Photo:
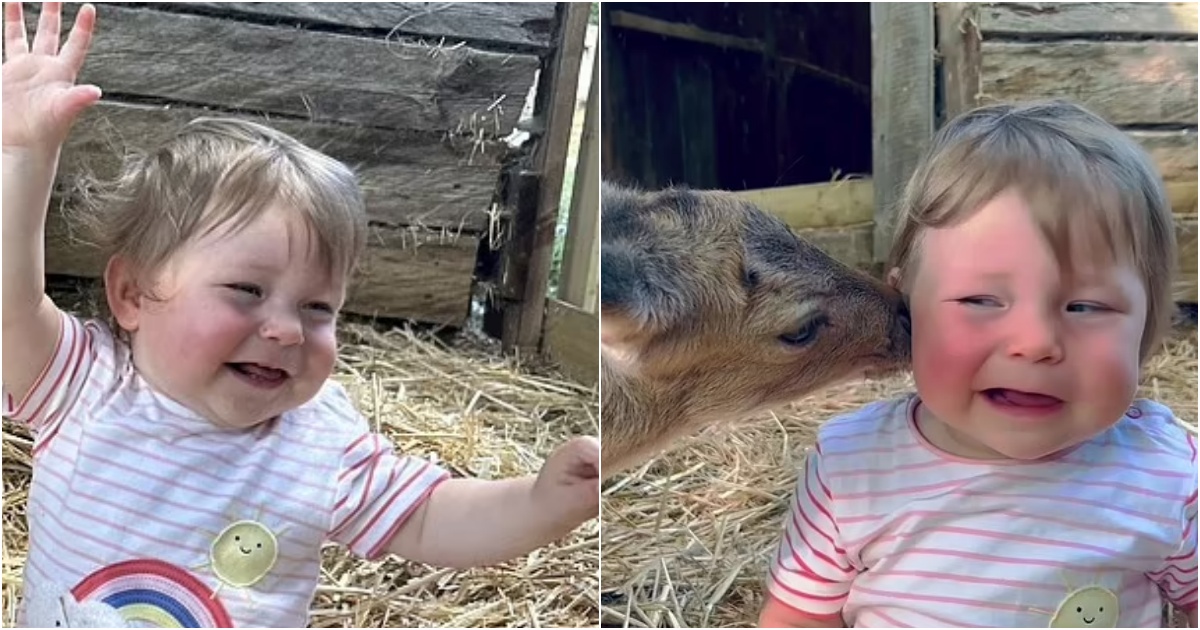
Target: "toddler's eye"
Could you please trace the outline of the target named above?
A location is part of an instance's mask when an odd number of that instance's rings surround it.
[[[246,283],[232,283],[225,286],[231,289],[257,297],[261,297],[262,293],[261,288],[255,285]]]
[[[333,314],[334,310],[333,306],[327,303],[321,302],[313,302],[315,303],[310,303],[308,307],[312,310],[319,312],[323,314]]]
[[[1000,302],[995,298],[988,296],[971,296],[969,297],[961,298],[955,301],[960,303],[975,306],[1000,306]]]
[[[1067,305],[1067,311],[1079,313],[1086,312],[1103,312],[1111,309],[1101,304],[1091,303],[1085,303],[1075,302]]]

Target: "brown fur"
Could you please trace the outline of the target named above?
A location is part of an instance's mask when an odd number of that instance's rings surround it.
[[[900,293],[878,280],[846,267],[797,236],[784,223],[728,192],[678,190],[642,192],[605,183],[602,189],[601,302],[603,352],[602,365],[602,465],[605,478],[645,462],[680,438],[718,421],[734,420],[796,399],[828,385],[857,376],[891,373],[908,366],[910,347],[908,318]],[[796,334],[807,326],[816,331],[806,343]]]

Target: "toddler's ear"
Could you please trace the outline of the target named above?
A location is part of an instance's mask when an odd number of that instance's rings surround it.
[[[899,290],[901,290],[902,280],[899,268],[893,267],[888,272],[886,280],[888,285],[893,288]]]
[[[120,327],[131,334],[138,329],[140,311],[143,297],[133,265],[121,255],[115,255],[110,258],[105,269],[104,278],[107,302],[110,310]]]

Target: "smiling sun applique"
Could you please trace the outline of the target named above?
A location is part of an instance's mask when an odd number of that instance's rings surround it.
[[[1051,616],[1048,627],[1055,628],[1112,628],[1118,626],[1120,610],[1118,596],[1109,589],[1094,583],[1090,585],[1074,588],[1064,575],[1063,579],[1069,592],[1054,611],[1031,609],[1032,611]]]
[[[210,569],[217,581],[214,597],[223,587],[240,588],[253,605],[248,591],[267,577],[277,562],[279,553],[279,543],[276,532],[256,519],[236,519],[218,533],[213,534],[213,541],[210,548],[208,561],[193,569]],[[279,529],[280,534],[287,527]]]

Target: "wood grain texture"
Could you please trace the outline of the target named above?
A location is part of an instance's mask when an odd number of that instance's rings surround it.
[[[590,9],[588,3],[566,3],[561,13],[561,22],[556,40],[558,45],[548,65],[547,73],[540,77],[535,115],[546,121],[546,133],[538,142],[533,154],[532,164],[539,177],[539,195],[532,222],[521,226],[531,230],[520,240],[530,244],[525,272],[526,278],[519,305],[512,315],[518,319],[515,337],[511,335],[502,339],[504,348],[536,349],[542,338],[546,301],[556,233],[558,209],[565,173],[566,158],[575,109],[580,70]]]
[[[990,42],[985,39],[982,45],[982,65],[981,74],[983,102],[1063,97],[1075,100],[1117,125],[1144,124],[1166,124],[1197,125],[1197,42],[1096,42],[1074,41],[1031,43]]]
[[[1174,35],[1197,35],[1197,5],[1193,3],[1129,3],[1123,2],[1041,3],[1013,2],[1009,3],[986,3],[979,6],[979,26],[986,37],[1054,35],[1059,36],[1104,36],[1114,34]]]
[[[939,113],[939,120],[948,120],[977,106],[980,87],[980,35],[977,24],[979,5],[954,1],[954,3],[938,3],[936,7],[937,31],[937,48],[942,60],[941,66],[943,111]]]
[[[500,145],[491,144],[484,155],[471,156],[471,146],[449,142],[440,133],[393,131],[282,119],[268,121],[248,116],[237,116],[272,126],[355,168],[364,189],[370,218],[374,221],[393,224],[459,228],[475,231],[486,230],[489,210],[500,167],[498,156]],[[212,113],[188,108],[153,106],[130,106],[103,102],[86,112],[74,128],[64,150],[59,172],[59,181],[66,183],[86,169],[105,179],[117,175],[122,155],[134,150],[147,150],[191,119]]]
[[[540,63],[536,56],[485,52],[468,47],[435,47],[253,24],[225,19],[99,4],[97,34],[79,80],[95,84],[110,93],[232,109],[268,112],[324,122],[333,121],[381,127],[483,134],[487,137],[503,137],[512,130]],[[30,10],[28,20],[32,29],[39,12]]]
[[[361,269],[350,289],[345,311],[362,315],[410,319],[422,322],[461,326],[468,315],[478,239],[470,234],[452,238],[441,233],[415,228],[395,228],[372,226]],[[105,262],[83,233],[65,220],[63,213],[57,210],[60,199],[55,199],[48,217],[46,243],[46,273],[97,278],[102,276]]]
[[[597,315],[568,303],[552,299],[547,301],[544,349],[547,355],[558,364],[567,375],[581,383],[590,386],[595,385],[599,379],[599,319]]]
[[[817,246],[838,261],[851,267],[863,270],[872,270],[875,265],[874,251],[875,227],[872,222],[862,224],[837,227],[793,230],[796,234]]]
[[[1185,130],[1183,131],[1132,131],[1127,133],[1144,148],[1149,152],[1166,182],[1189,182],[1195,186],[1197,179],[1197,134],[1195,130]]]
[[[874,258],[879,261],[886,260],[895,218],[896,201],[934,132],[934,21],[932,3],[895,4],[891,3],[871,3],[872,59],[873,178],[875,190],[875,221]]]
[[[734,194],[753,203],[765,211],[778,217],[791,227],[795,229],[833,227],[874,221],[874,186],[871,179],[859,179],[819,184],[812,184],[740,191]]]
[[[202,2],[198,3],[163,3],[159,5],[177,10],[215,12],[232,17],[251,15],[257,18],[277,18],[281,24],[305,23],[384,31],[433,39],[445,37],[449,45],[464,40],[499,43],[544,48],[551,47],[550,32],[554,15],[554,3],[539,2],[527,3],[506,2],[466,3],[449,2],[437,3],[216,3]]]
[[[1177,218],[1176,225],[1176,233],[1178,252],[1178,265],[1174,291],[1175,301],[1197,303],[1197,257],[1198,253],[1197,242],[1198,229],[1197,216],[1193,216],[1184,218]]]

